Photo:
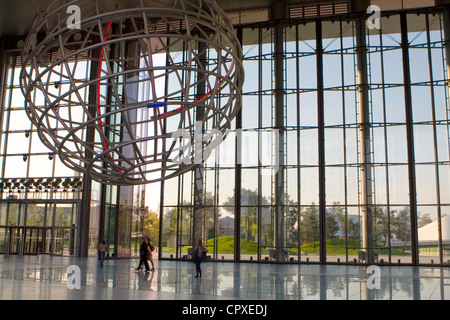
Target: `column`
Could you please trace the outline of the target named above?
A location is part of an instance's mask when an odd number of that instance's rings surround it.
[[[284,148],[285,144],[284,111],[285,108],[284,103],[284,49],[283,51],[284,37],[283,27],[279,21],[275,22],[274,37],[274,121],[273,125],[278,131],[277,141],[275,145],[278,162],[278,169],[275,174],[275,243],[276,261],[284,261],[283,255],[285,234],[284,217],[285,219],[285,189]]]
[[[88,257],[89,235],[89,224],[91,201],[91,194],[92,180],[90,176],[85,173],[82,180],[83,181],[82,198],[77,210],[77,256],[82,257]],[[97,105],[97,83],[94,83],[89,86],[88,109],[91,119],[95,117],[97,113],[96,103]],[[87,127],[86,132],[86,145],[93,149],[95,133],[94,123],[90,123]],[[99,65],[99,61],[95,59],[91,60],[90,73],[91,80],[95,80],[97,77]],[[86,153],[85,157],[88,162],[93,158],[93,153],[86,148]],[[100,57],[100,48],[95,48],[92,53],[92,57]]]
[[[405,108],[407,135],[408,164],[409,182],[410,209],[411,233],[411,242],[412,262],[415,266],[419,263],[418,246],[418,234],[417,211],[416,181],[415,164],[414,135],[412,107],[411,80],[410,70],[409,47],[407,21],[407,16],[405,12],[402,12],[400,16],[401,18],[401,30],[403,62],[404,83],[405,101]]]
[[[284,98],[285,94],[284,87],[284,28],[282,23],[287,17],[287,12],[286,1],[273,1],[270,11],[270,17],[274,22],[274,107],[274,113],[273,125],[274,129],[278,130],[278,134],[274,148],[274,152],[277,158],[278,163],[278,167],[275,173],[275,181],[274,194],[275,198],[274,217],[275,257],[276,261],[284,261],[283,252],[285,248],[285,201],[286,197],[285,192],[285,162],[284,164],[285,153],[284,149],[285,145],[285,129],[284,125],[285,111],[285,103]]]
[[[316,22],[316,49],[317,71],[317,112],[318,134],[318,152],[319,198],[319,253],[320,263],[323,264],[326,262],[326,188],[325,165],[325,140],[324,117],[324,83],[323,60],[322,28],[322,22],[318,19]]]
[[[202,156],[201,162],[202,163],[195,167],[194,176],[194,208],[193,215],[194,213],[193,222],[193,246],[200,240],[206,241],[208,239],[204,239],[204,178],[204,160]],[[199,64],[198,69],[202,70],[202,69],[206,70],[207,62],[207,44],[199,38],[198,43]],[[205,125],[203,122],[205,114],[205,109],[201,107],[196,107],[196,112],[195,119],[196,123],[202,123],[199,129],[196,124],[195,127],[194,134],[203,134],[205,129]],[[207,75],[200,71],[197,74],[198,82],[197,87],[196,98],[200,98],[206,94],[206,85],[204,77]],[[195,149],[203,147],[201,142],[197,140],[194,147]],[[201,133],[197,132],[200,128]],[[197,159],[193,161],[198,161]]]
[[[373,264],[373,248],[374,244],[373,237],[372,215],[373,201],[371,151],[371,132],[369,95],[368,72],[367,47],[366,42],[366,22],[364,14],[359,14],[356,19],[356,40],[357,46],[356,50],[357,60],[357,69],[358,107],[359,117],[358,121],[359,133],[360,167],[360,177],[362,220],[361,222],[362,232],[362,247],[366,254],[365,262]]]

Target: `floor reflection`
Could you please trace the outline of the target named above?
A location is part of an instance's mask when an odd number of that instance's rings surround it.
[[[107,260],[102,269],[95,258],[78,258],[38,256],[0,256],[0,278],[11,280],[8,285],[12,288],[16,299],[40,299],[41,295],[33,296],[33,290],[21,290],[27,286],[39,289],[45,285],[46,297],[53,297],[51,291],[67,297],[75,295],[79,298],[104,297],[112,299],[132,299],[139,296],[156,297],[187,299],[192,297],[204,299],[310,300],[450,300],[450,268],[434,267],[385,266],[377,268],[379,274],[368,272],[368,268],[359,266],[317,265],[285,265],[246,263],[210,262],[202,264],[203,276],[195,279],[195,267],[191,262],[177,261],[155,260],[156,270],[148,273],[134,270],[137,265],[137,260]],[[66,270],[69,265],[79,266],[82,290],[74,293],[66,287],[69,275]],[[7,288],[0,284],[0,298],[8,298]]]

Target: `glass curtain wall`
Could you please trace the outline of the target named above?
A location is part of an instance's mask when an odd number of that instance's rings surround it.
[[[205,159],[199,169],[162,182],[161,221],[161,256],[171,258],[187,258],[190,254],[194,238],[194,224],[198,227],[199,232],[209,251],[209,255],[215,259],[227,259],[232,260],[234,256],[235,186],[235,121],[233,121],[227,137],[221,145],[211,150],[211,154]],[[195,54],[208,61],[207,66],[208,70],[215,71],[219,62],[215,50],[195,48]],[[189,58],[184,51],[175,51],[165,58],[168,63],[175,65],[186,65]],[[170,91],[169,88],[178,87],[180,80],[176,74],[167,74],[165,88]],[[168,117],[165,126],[170,130],[178,128],[178,123]],[[221,92],[213,102],[219,106],[226,97],[227,92]],[[205,125],[204,132],[209,135],[212,131],[213,124],[211,119]],[[191,81],[195,81],[203,75],[195,74]],[[197,114],[195,109],[190,117],[196,120]],[[182,76],[186,82],[187,73]],[[201,92],[192,92],[192,96]],[[178,97],[181,101],[186,98]],[[190,45],[197,46],[197,42]],[[195,223],[194,216],[198,217]]]
[[[26,114],[24,99],[20,87],[20,79],[21,63],[18,50],[3,51],[5,64],[5,76],[1,79],[3,93],[1,117],[0,162],[0,195],[1,199],[0,222],[0,253],[7,254],[34,254],[75,255],[77,245],[76,240],[78,211],[81,195],[81,179],[78,174],[66,168],[53,153],[49,153],[48,149],[40,142],[37,131],[32,126]],[[65,72],[62,67],[50,75],[52,84],[49,90],[54,94],[59,94],[68,90],[70,84],[62,81]],[[88,75],[89,64],[81,61],[77,68],[78,75]],[[74,117],[80,115],[74,107]],[[68,105],[61,105],[61,109],[68,108]],[[98,219],[98,215],[93,215],[93,219]],[[79,93],[85,96],[86,92]],[[90,233],[94,234],[96,229]]]
[[[381,19],[381,29],[360,28],[365,21],[356,15],[293,22],[280,26],[268,24],[239,27],[243,49],[243,60],[246,77],[243,90],[243,104],[235,129],[204,166],[205,204],[206,211],[202,234],[212,257],[218,260],[341,263],[444,264],[449,262],[450,156],[448,69],[446,39],[450,25],[441,8],[385,13]],[[169,258],[186,258],[193,243],[194,190],[195,174],[191,173],[164,182],[162,192],[162,220],[163,240],[161,256]]]
[[[41,143],[37,131],[27,117],[24,98],[20,86],[20,74],[21,70],[20,49],[1,51],[2,68],[1,77],[2,90],[1,94],[2,106],[0,117],[1,128],[0,143],[0,198],[2,202],[0,217],[0,253],[25,254],[50,253],[56,255],[97,255],[97,247],[100,240],[105,240],[110,247],[109,254],[114,257],[130,257],[138,255],[140,236],[144,234],[145,227],[142,221],[147,213],[145,206],[145,186],[106,186],[94,181],[84,181],[80,174],[69,169]],[[49,84],[47,90],[55,96],[64,94],[70,90],[72,85],[78,85],[91,78],[91,72],[98,72],[91,62],[88,55],[97,53],[88,52],[85,59],[69,61],[69,69],[73,71],[75,83],[69,82],[65,65],[53,68],[47,75]],[[73,95],[68,95],[58,107],[61,114],[70,114],[70,118],[81,123],[85,120],[85,114]],[[127,51],[133,43],[123,44],[114,46],[110,52],[113,70],[117,73],[122,71],[127,62]],[[102,103],[110,98],[113,103],[116,97],[102,87],[100,94]],[[85,101],[89,100],[89,90],[85,87],[77,92]],[[111,141],[123,138],[122,132],[114,132],[108,130]],[[136,132],[141,136],[152,134],[145,125]],[[146,120],[146,113],[137,113],[132,115]],[[44,98],[37,96],[35,102],[45,104]],[[139,92],[141,98],[148,91],[140,87]],[[80,130],[81,139],[86,139],[86,130]],[[120,116],[110,121],[121,123]],[[55,131],[66,129],[53,126]],[[56,52],[49,52],[50,60]],[[102,67],[106,68],[105,60]],[[101,139],[98,134],[95,139]],[[83,184],[88,186],[83,190]]]
[[[144,194],[145,186],[132,186],[102,185],[100,189],[101,195],[101,203],[105,205],[100,208],[104,213],[101,226],[103,238],[109,247],[109,255],[113,257],[128,257],[139,256],[140,236],[147,236],[144,232],[144,226],[141,221],[145,213],[145,198]],[[120,75],[126,69],[127,63],[127,53],[136,49],[136,43],[132,41],[116,43],[112,48],[110,54],[111,68],[115,74],[118,74],[116,83],[123,83],[124,79],[118,79],[129,75]],[[135,92],[137,96],[133,98],[139,101],[145,100],[149,90],[142,83],[139,88],[134,88],[135,84],[128,84],[126,89],[122,84],[116,88],[119,94],[114,94],[105,88],[101,95],[106,99],[111,100],[113,104],[119,104],[118,97],[122,97],[125,90],[131,92]],[[118,142],[123,139],[129,139],[127,134],[124,134],[124,129],[117,130],[106,127],[106,132],[110,141]],[[142,120],[148,119],[148,111],[137,110],[130,111],[128,116]],[[151,135],[146,125],[136,126],[137,135],[142,136],[146,136]],[[120,124],[123,120],[120,113],[108,120],[116,124]],[[132,152],[129,147],[123,147],[121,151],[125,154]],[[103,61],[103,68],[107,70],[107,62]],[[141,51],[141,62],[143,65],[144,55]],[[95,139],[100,139],[99,135]]]

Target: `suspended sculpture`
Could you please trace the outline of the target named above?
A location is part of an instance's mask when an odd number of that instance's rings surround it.
[[[25,100],[27,114],[34,125],[43,144],[55,153],[67,167],[79,172],[89,174],[93,179],[103,183],[122,185],[150,183],[173,177],[193,169],[225,138],[240,107],[243,76],[240,46],[227,15],[212,0],[134,0],[130,1],[92,0],[65,1],[53,0],[39,13],[23,46],[22,59],[21,85]]]

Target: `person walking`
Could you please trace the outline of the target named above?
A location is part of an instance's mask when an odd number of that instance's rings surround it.
[[[153,251],[155,247],[151,244],[150,238],[146,237],[148,247],[147,260],[151,261],[152,269],[149,270],[151,271],[154,271],[155,269],[153,259],[152,251]]]
[[[206,256],[206,254],[208,251],[205,246],[204,247],[201,240],[199,240],[197,245],[195,247],[193,253],[193,257],[196,267],[196,274],[195,278],[197,278],[200,274],[200,278],[202,275],[202,271],[200,266],[202,261]]]
[[[108,248],[105,241],[103,240],[98,246],[98,251],[100,263],[100,265],[103,269],[103,264],[105,257],[106,253],[108,250]]]
[[[145,238],[143,237],[141,237],[140,254],[140,259],[139,266],[134,270],[140,270],[142,267],[143,264],[145,267],[146,272],[149,272],[149,265],[147,261],[148,246]]]

